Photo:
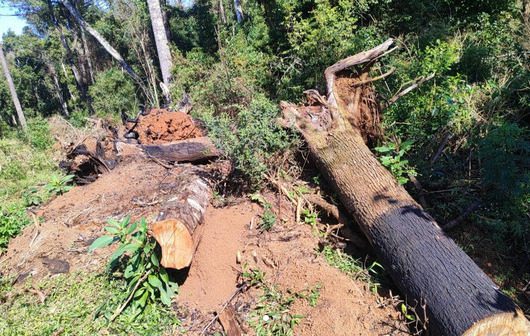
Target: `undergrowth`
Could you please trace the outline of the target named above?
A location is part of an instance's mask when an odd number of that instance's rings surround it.
[[[115,319],[113,323],[109,323],[109,316],[120,304],[127,286],[125,281],[117,279],[109,279],[107,275],[81,272],[61,275],[38,281],[29,280],[21,287],[14,288],[9,280],[0,278],[0,334],[5,336],[40,335],[76,335],[83,336],[108,334],[109,335],[155,335],[177,333],[179,322],[174,313],[169,309],[157,304],[147,306],[141,315],[137,315],[133,310],[125,311]]]
[[[0,251],[6,247],[9,239],[17,235],[23,227],[31,222],[25,210],[26,207],[42,204],[51,197],[64,192],[70,188],[68,184],[70,180],[62,175],[53,159],[53,140],[49,131],[47,122],[42,119],[33,119],[28,122],[27,132],[14,133],[8,138],[0,138]]]
[[[109,225],[104,228],[108,234],[100,237],[91,244],[89,251],[105,247],[115,243],[119,245],[109,259],[109,270],[116,276],[125,280],[127,287],[125,292],[126,298],[122,304],[109,319],[113,320],[121,314],[124,309],[130,306],[130,310],[139,315],[147,307],[159,301],[165,305],[170,307],[172,298],[177,292],[178,286],[175,282],[171,281],[167,272],[160,264],[161,257],[155,239],[148,234],[148,225],[144,218],[135,222],[131,222],[129,216],[119,221],[109,219]]]
[[[382,265],[374,261],[368,266],[360,260],[353,257],[345,253],[338,249],[335,249],[329,246],[325,246],[321,252],[322,255],[329,265],[336,268],[350,277],[355,280],[358,280],[367,283],[372,292],[376,293],[380,285],[379,280],[381,276],[381,272],[383,269]]]
[[[294,329],[302,320],[304,316],[293,313],[291,307],[297,300],[306,300],[310,307],[315,307],[318,303],[320,295],[321,284],[316,284],[311,288],[297,292],[289,291],[291,290],[283,291],[276,286],[269,284],[265,279],[265,275],[262,271],[254,269],[255,270],[246,270],[242,273],[242,277],[252,286],[260,287],[262,291],[255,306],[253,308],[249,315],[249,324],[254,330],[257,336],[274,336],[278,335],[285,336],[290,336],[294,335]]]

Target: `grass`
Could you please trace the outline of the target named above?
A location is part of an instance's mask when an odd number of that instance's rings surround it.
[[[74,273],[38,281],[27,281],[23,288],[13,288],[6,279],[0,280],[0,334],[5,336],[36,335],[91,335],[101,334],[110,335],[156,335],[176,333],[179,323],[174,313],[160,305],[148,305],[141,314],[131,309],[126,309],[111,325],[107,320],[120,303],[125,289],[125,282],[110,279],[104,274]],[[44,304],[37,294],[37,291],[45,295]]]
[[[9,132],[9,138],[0,138],[0,252],[5,249],[10,239],[19,234],[23,227],[32,222],[26,213],[26,207],[39,205],[55,195],[64,193],[70,189],[71,176],[65,176],[59,170],[57,164],[53,159],[54,155],[53,142],[47,121],[43,119],[33,119],[28,122],[28,129],[26,133]]]
[[[384,269],[378,262],[374,262],[368,267],[360,260],[354,258],[338,249],[334,249],[329,246],[325,246],[321,253],[329,265],[338,269],[342,272],[351,277],[352,279],[362,281],[367,283],[373,292],[377,292],[380,284],[378,279],[379,275],[378,272]]]

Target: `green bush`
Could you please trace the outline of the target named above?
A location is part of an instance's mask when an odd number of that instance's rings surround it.
[[[50,132],[48,123],[45,119],[39,118],[35,118],[28,121],[28,127],[26,132],[25,137],[31,146],[38,150],[44,150],[49,149],[53,145],[54,141],[52,137]]]
[[[262,95],[257,95],[247,107],[238,107],[237,113],[232,116],[225,113],[216,115],[211,110],[198,115],[206,124],[209,134],[226,156],[233,160],[236,170],[244,178],[244,182],[252,188],[258,187],[263,180],[263,174],[268,170],[268,161],[276,153],[287,148],[293,144],[293,139],[282,129],[276,125],[276,119],[279,114],[279,107]]]
[[[119,69],[115,68],[101,72],[96,76],[95,83],[90,87],[89,92],[92,99],[92,104],[97,116],[118,118],[122,112],[127,112],[136,111],[138,104],[136,100],[135,88],[133,83],[126,73]]]
[[[0,251],[6,248],[8,243],[11,238],[19,234],[23,227],[31,223],[27,214],[24,206],[16,205],[15,206],[11,206],[4,210],[0,209]]]

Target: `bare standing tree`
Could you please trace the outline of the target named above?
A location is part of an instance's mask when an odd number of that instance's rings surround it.
[[[10,73],[8,66],[7,61],[4,55],[2,42],[0,45],[0,62],[2,66],[5,77],[6,78],[11,95],[16,111],[18,118],[18,120],[23,129],[27,128],[26,118],[25,117],[19,100],[16,91],[13,80]]]
[[[244,17],[243,11],[240,0],[234,0],[234,5],[236,16],[237,22],[240,23],[243,21]]]
[[[81,28],[85,30],[97,40],[100,44],[122,67],[137,83],[143,87],[143,82],[136,74],[132,68],[119,53],[116,49],[114,49],[106,39],[96,30],[85,21],[82,17],[78,10],[67,0],[59,0],[69,12],[74,19]]]
[[[163,90],[166,102],[170,102],[169,92],[168,89],[171,79],[172,61],[167,34],[165,27],[161,8],[159,0],[147,0],[151,20],[160,66],[164,85]]]

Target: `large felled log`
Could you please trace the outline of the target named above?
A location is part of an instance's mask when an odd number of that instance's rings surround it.
[[[189,139],[156,145],[150,145],[130,144],[122,142],[117,142],[116,147],[119,156],[123,158],[130,157],[154,158],[167,161],[180,162],[190,162],[214,159],[215,158],[219,157],[219,152],[208,137],[200,137]]]
[[[374,60],[384,54],[393,43],[389,40],[378,47],[351,57],[332,66],[325,73],[328,85],[328,95],[317,114],[314,106],[308,107],[282,103],[283,123],[295,127],[302,133],[319,168],[342,202],[358,223],[382,261],[387,271],[406,298],[409,305],[413,306],[421,317],[425,311],[430,335],[516,335],[525,336],[529,334],[528,322],[512,300],[502,293],[493,282],[443,231],[437,224],[378,161],[366,145],[359,129],[354,127],[347,121],[350,114],[358,112],[349,110],[351,106],[342,104],[349,99],[336,92],[346,92],[337,88],[338,79],[348,67]]]
[[[169,199],[162,207],[155,223],[151,226],[151,230],[154,237],[161,246],[162,254],[161,264],[166,268],[181,269],[190,266],[195,251],[201,235],[200,227],[203,221],[205,212],[211,198],[212,192],[208,182],[203,176],[205,172],[198,168],[189,167],[178,174],[176,180],[166,187],[170,190],[174,190],[178,196]]]

